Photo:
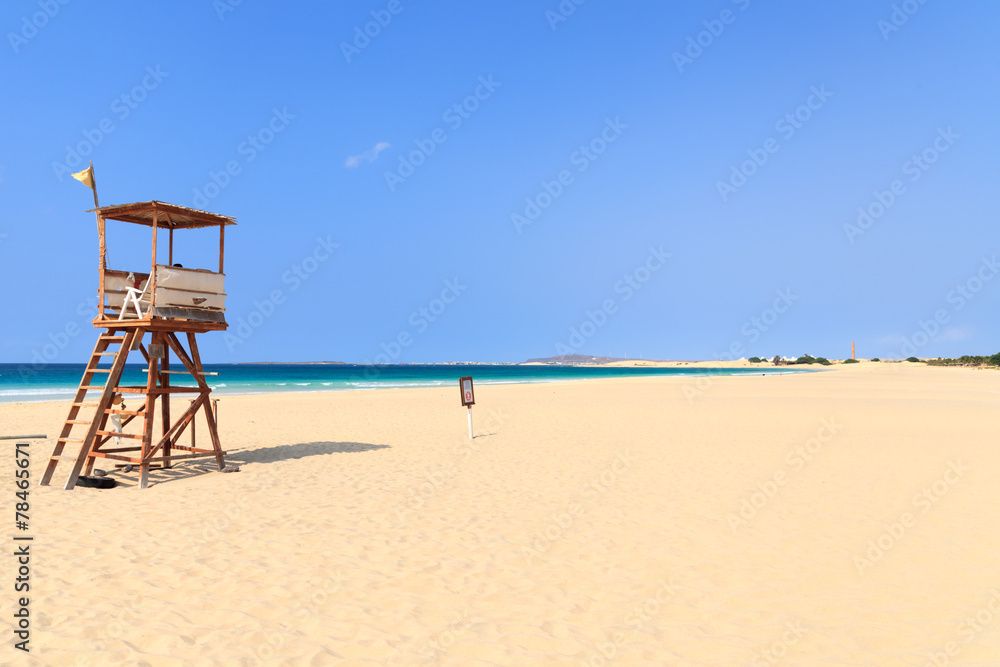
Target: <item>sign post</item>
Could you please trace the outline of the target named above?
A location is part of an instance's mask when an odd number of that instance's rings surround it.
[[[473,379],[471,376],[459,378],[460,385],[462,404],[468,408],[469,439],[473,439],[473,427],[471,407],[475,404],[474,396]]]

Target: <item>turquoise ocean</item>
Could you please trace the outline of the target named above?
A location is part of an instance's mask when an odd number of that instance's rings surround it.
[[[588,379],[662,376],[753,375],[791,372],[787,369],[733,369],[573,366],[484,364],[384,365],[322,364],[205,364],[205,371],[219,373],[206,378],[216,394],[240,394],[356,390],[409,387],[457,386],[459,377],[472,376],[476,384],[532,383]],[[0,403],[66,400],[73,396],[86,364],[0,364]],[[127,365],[123,385],[146,385],[144,365]],[[192,384],[188,376],[174,375],[171,379],[174,385]]]

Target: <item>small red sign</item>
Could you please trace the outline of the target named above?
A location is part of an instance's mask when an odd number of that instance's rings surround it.
[[[475,404],[474,396],[473,379],[472,377],[462,377],[460,380],[460,385],[462,401],[462,406],[470,406]]]

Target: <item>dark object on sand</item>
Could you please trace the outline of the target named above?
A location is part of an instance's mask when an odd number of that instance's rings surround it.
[[[103,477],[107,476],[107,472],[101,469],[95,469],[93,472],[93,476],[98,477]]]
[[[80,476],[77,481],[77,486],[92,488],[105,489],[115,488],[116,484],[116,480],[114,478],[106,477],[102,477]]]
[[[239,472],[240,468],[237,466],[229,465],[225,465],[221,470],[222,473],[226,473]]]

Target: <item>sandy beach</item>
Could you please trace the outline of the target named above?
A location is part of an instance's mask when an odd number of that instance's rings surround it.
[[[477,387],[476,438],[470,441],[456,388],[414,389],[223,397],[219,432],[237,474],[218,474],[205,462],[152,473],[150,489],[135,489],[136,474],[116,474],[123,484],[112,490],[61,490],[69,467],[62,463],[51,487],[31,487],[31,656],[5,648],[2,663],[34,665],[702,665],[1000,665],[1000,572],[995,528],[1000,524],[1000,449],[997,445],[1000,372],[865,362],[806,375],[621,379]],[[3,432],[57,434],[67,408],[64,403],[0,405]],[[52,447],[52,440],[31,444],[32,478],[37,483]],[[6,442],[0,470],[13,504],[14,444]],[[13,644],[11,613],[2,614],[8,643]],[[10,582],[3,608],[14,608]]]

